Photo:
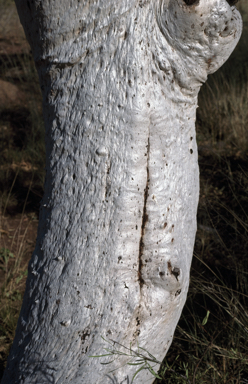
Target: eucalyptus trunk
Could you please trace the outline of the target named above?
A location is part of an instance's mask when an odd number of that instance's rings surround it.
[[[46,176],[44,197],[41,204],[37,243],[30,262],[26,290],[15,337],[2,384],[68,384],[85,384],[130,383],[137,367],[125,365],[126,359],[120,357],[110,365],[100,365],[101,359],[89,357],[104,353],[103,337],[117,342],[127,347],[140,345],[161,361],[167,353],[187,295],[191,262],[196,230],[196,218],[199,190],[199,177],[195,125],[198,92],[210,73],[218,69],[227,59],[238,42],[242,27],[240,14],[230,1],[221,0],[16,0],[19,15],[31,47],[38,72],[43,96],[43,105],[46,133]],[[145,369],[135,379],[137,384],[152,383],[155,377]],[[120,367],[113,374],[108,371]]]

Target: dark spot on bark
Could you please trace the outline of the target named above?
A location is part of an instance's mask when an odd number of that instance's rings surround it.
[[[73,175],[73,180],[77,179],[76,178],[75,172]]]
[[[164,228],[168,227],[167,226],[167,222],[164,223]]]
[[[168,261],[167,264],[168,270],[171,275],[175,276],[175,277],[178,281],[178,277],[180,274],[180,269],[176,267],[172,268],[172,265],[170,261]]]
[[[126,40],[128,34],[126,30],[125,32],[124,36],[124,40]]]
[[[172,238],[171,240],[172,244],[174,242],[174,238]]]
[[[179,294],[180,296],[181,290],[181,289],[180,289],[176,291],[175,296],[176,298]]]
[[[119,256],[118,259],[118,263],[122,260],[122,256]]]
[[[91,305],[89,304],[90,305],[84,306],[84,307],[88,309],[93,309]]]
[[[160,272],[159,273],[159,274],[161,277],[165,275],[165,273],[166,272],[162,271]]]
[[[140,320],[138,316],[136,319],[136,325],[139,326],[140,324]]]
[[[190,149],[190,153],[193,154],[193,149]]]
[[[84,342],[87,337],[90,336],[90,330],[89,329],[85,329],[82,333],[81,335],[80,333],[81,340]]]
[[[180,274],[180,269],[176,267],[174,267],[171,273],[174,277],[175,275],[175,277],[178,282],[178,277]]]

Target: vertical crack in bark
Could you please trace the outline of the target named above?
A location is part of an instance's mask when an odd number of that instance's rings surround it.
[[[149,187],[149,163],[150,143],[149,138],[148,136],[147,155],[147,174],[146,187],[144,191],[144,202],[142,219],[141,232],[141,236],[139,246],[139,261],[138,276],[140,287],[141,288],[143,287],[144,281],[142,275],[142,270],[143,264],[142,259],[144,248],[144,241],[145,227],[148,220],[147,207],[147,203]]]

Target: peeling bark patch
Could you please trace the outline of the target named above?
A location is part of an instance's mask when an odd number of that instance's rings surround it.
[[[148,137],[147,154],[147,176],[146,187],[144,191],[144,202],[142,219],[141,232],[141,236],[139,246],[139,261],[138,276],[140,287],[141,288],[143,287],[144,281],[142,277],[142,270],[143,264],[142,259],[144,247],[144,239],[145,227],[148,220],[147,207],[146,209],[148,196],[149,186],[149,162],[150,142]]]
[[[207,66],[208,70],[209,69],[211,65],[212,62],[212,58],[209,58],[207,61],[208,68]],[[204,30],[204,32],[205,32],[205,31]]]

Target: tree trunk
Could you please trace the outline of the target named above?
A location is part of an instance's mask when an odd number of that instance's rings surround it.
[[[130,383],[136,367],[123,365],[127,360],[120,358],[110,365],[100,365],[101,359],[88,357],[104,353],[105,344],[100,336],[135,348],[137,343],[161,360],[170,346],[176,326],[186,299],[195,234],[199,186],[195,124],[198,91],[208,75],[218,69],[232,52],[241,34],[242,24],[239,12],[224,0],[120,0],[16,0],[18,11],[33,53],[41,84],[46,132],[46,171],[45,192],[41,205],[37,244],[30,263],[26,289],[15,338],[2,384],[61,383],[85,384]],[[135,379],[137,384],[151,383],[154,379],[149,371],[142,371]],[[112,374],[108,371],[123,366]]]

